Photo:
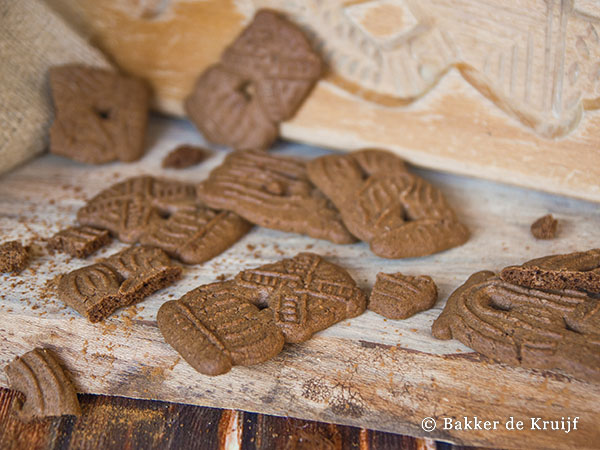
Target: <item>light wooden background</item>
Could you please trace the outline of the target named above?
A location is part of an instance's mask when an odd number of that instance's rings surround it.
[[[303,27],[327,63],[328,71],[295,117],[281,127],[283,137],[342,150],[371,146],[388,148],[419,166],[489,179],[600,202],[600,4],[595,0],[521,0],[517,2],[492,2],[485,0],[230,0],[45,0],[116,62],[123,70],[147,79],[156,91],[155,108],[167,113],[182,115],[182,100],[188,95],[197,76],[209,65],[217,61],[223,48],[228,45],[261,7],[275,8]]]
[[[600,384],[585,383],[560,374],[507,367],[477,356],[457,341],[433,340],[429,329],[449,294],[472,273],[481,269],[497,269],[538,256],[597,247],[600,240],[600,212],[596,204],[458,176],[417,171],[443,190],[474,236],[465,246],[429,257],[407,260],[386,260],[373,256],[365,243],[341,246],[302,236],[257,228],[226,252],[206,264],[186,268],[183,280],[95,326],[62,304],[45,289],[46,282],[58,274],[91,263],[58,254],[52,257],[39,249],[31,267],[18,276],[0,275],[0,367],[38,344],[54,348],[72,372],[79,391],[223,407],[333,422],[470,444],[507,447],[568,447],[588,448],[600,441]],[[197,373],[164,342],[155,323],[156,311],[164,301],[175,298],[201,284],[213,281],[220,274],[232,275],[241,269],[258,266],[306,250],[317,252],[347,268],[363,288],[370,289],[378,271],[431,275],[439,287],[440,299],[434,308],[403,321],[391,321],[370,312],[336,325],[303,344],[289,345],[274,360],[252,367],[236,367],[224,376],[212,378]],[[44,156],[0,178],[0,234],[2,238],[36,242],[73,223],[77,209],[89,198],[108,185],[138,174],[162,175],[192,182],[201,181],[224,155],[224,151],[200,166],[180,171],[161,169],[161,159],[179,143],[202,143],[201,137],[188,122],[155,119],[151,122],[148,154],[137,163],[84,166],[56,156]],[[500,420],[535,417],[554,418],[580,416],[581,429],[571,433],[543,431],[436,431],[427,435],[419,426],[423,418],[460,417],[464,415]],[[551,211],[560,221],[560,236],[554,241],[535,241],[529,233],[530,222]],[[324,154],[324,150],[295,144],[279,143],[276,151],[308,157]],[[124,246],[116,242],[96,256],[110,255]],[[0,372],[0,385],[6,385],[5,373]]]

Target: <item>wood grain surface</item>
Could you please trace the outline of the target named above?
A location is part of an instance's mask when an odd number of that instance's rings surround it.
[[[15,391],[0,388],[0,448],[14,450],[54,450],[87,448],[118,449],[174,449],[179,448],[203,450],[261,450],[274,449],[297,450],[334,450],[349,449],[372,450],[475,450],[475,447],[455,446],[430,440],[352,427],[238,411],[126,398],[84,394],[79,396],[83,412],[81,417],[50,418],[25,424],[13,417],[12,408],[18,395]]]
[[[281,134],[287,138],[343,150],[372,146],[389,148],[419,166],[479,177],[600,202],[600,69],[600,6],[594,0],[524,0],[517,2],[491,2],[483,0],[231,0],[152,0],[136,2],[125,0],[45,0],[127,71],[147,79],[154,88],[158,110],[183,115],[182,101],[190,93],[195,79],[207,66],[217,61],[223,48],[230,43],[260,7],[277,9],[303,28],[328,65],[327,73],[293,119],[283,124]]]
[[[317,420],[472,445],[539,448],[590,448],[600,441],[600,385],[583,382],[559,373],[508,367],[476,355],[457,341],[436,341],[429,330],[449,294],[473,272],[483,269],[495,270],[539,256],[597,247],[600,236],[600,212],[596,204],[458,176],[419,171],[422,176],[442,189],[472,233],[472,239],[462,247],[428,257],[408,260],[386,260],[373,256],[365,243],[342,246],[297,235],[257,228],[222,255],[203,265],[186,267],[182,281],[149,297],[146,301],[124,310],[95,326],[60,303],[46,285],[54,276],[90,263],[58,254],[50,256],[40,247],[41,239],[74,222],[76,210],[98,191],[129,176],[145,173],[198,182],[225,156],[223,151],[202,165],[181,171],[161,169],[161,159],[180,143],[204,144],[197,132],[187,122],[156,119],[151,122],[148,154],[137,163],[86,166],[53,156],[42,157],[0,179],[0,229],[3,239],[18,239],[38,245],[32,265],[19,276],[0,275],[0,367],[38,344],[53,348],[71,372],[79,392],[154,399]],[[439,287],[440,298],[434,308],[403,321],[391,321],[371,312],[333,326],[304,344],[289,345],[273,360],[251,367],[236,367],[228,374],[213,378],[198,374],[165,343],[155,323],[156,311],[165,300],[176,298],[198,285],[214,281],[219,274],[232,275],[242,268],[254,267],[305,250],[312,250],[345,267],[363,288],[370,289],[378,271],[431,275]],[[464,416],[494,420],[579,417],[578,431],[447,430],[440,429],[445,417],[460,418]],[[528,230],[533,220],[550,212],[561,222],[557,240],[535,241]],[[276,151],[307,157],[323,154],[325,150],[280,142]],[[438,429],[428,434],[421,429],[421,421],[427,416],[437,420]],[[115,242],[97,256],[109,255],[125,246]],[[5,374],[0,372],[0,385],[7,385]]]

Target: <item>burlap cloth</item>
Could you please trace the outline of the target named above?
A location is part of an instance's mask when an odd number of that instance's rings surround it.
[[[44,151],[48,142],[48,129],[52,120],[52,106],[47,74],[48,68],[54,65],[76,62],[105,67],[110,66],[108,60],[96,49],[79,36],[59,17],[48,8],[43,2],[35,0],[0,0],[0,173],[5,172],[31,157]]]

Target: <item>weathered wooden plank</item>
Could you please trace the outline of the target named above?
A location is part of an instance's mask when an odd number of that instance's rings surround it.
[[[80,418],[50,418],[26,424],[14,418],[10,412],[17,395],[15,391],[0,388],[0,447],[4,449],[58,449],[101,448],[106,449],[139,448],[148,449],[183,448],[193,450],[226,449],[289,449],[326,450],[359,448],[363,450],[410,449],[436,449],[436,443],[411,437],[331,424],[231,410],[225,410],[188,405],[97,395],[79,395],[83,413]]]
[[[429,329],[451,291],[475,271],[485,268],[496,269],[541,255],[596,247],[600,238],[600,212],[595,204],[457,176],[418,172],[444,190],[474,234],[465,246],[428,257],[401,261],[383,260],[372,255],[364,243],[342,246],[301,236],[257,228],[228,251],[202,266],[187,267],[182,281],[153,295],[137,306],[127,309],[95,326],[64,306],[44,288],[47,281],[58,274],[90,263],[57,255],[51,257],[40,250],[31,267],[18,276],[0,275],[0,366],[37,345],[46,345],[56,350],[74,376],[78,391],[180,402],[325,421],[474,445],[521,447],[525,441],[529,447],[589,447],[600,438],[596,425],[600,419],[600,385],[578,381],[560,374],[506,367],[476,356],[458,342],[433,340]],[[237,367],[227,374],[213,379],[196,373],[164,342],[155,322],[156,311],[165,300],[175,298],[202,283],[213,281],[219,273],[230,274],[309,249],[347,267],[362,287],[370,288],[378,271],[430,274],[439,286],[440,299],[434,308],[404,321],[390,321],[371,312],[329,328],[307,343],[289,346],[270,362],[251,367]],[[0,179],[0,233],[6,239],[44,237],[71,223],[85,198],[127,176],[148,173],[199,182],[218,163],[223,154],[198,167],[180,171],[161,169],[160,161],[176,144],[204,142],[187,122],[152,121],[149,154],[134,164],[110,164],[99,167],[85,166],[52,156],[43,157]],[[465,416],[497,420],[515,418],[580,416],[580,429],[571,433],[543,431],[423,431],[419,425],[424,417],[435,417],[441,427],[443,417]],[[552,241],[536,241],[528,233],[531,221],[551,211],[561,222],[560,236]],[[281,143],[281,152],[311,157],[324,152],[318,149]],[[113,243],[101,256],[117,251],[123,244]],[[5,375],[0,371],[0,384],[6,385]]]

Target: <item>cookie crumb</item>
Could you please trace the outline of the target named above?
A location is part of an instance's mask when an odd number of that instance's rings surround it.
[[[27,267],[29,259],[29,247],[23,246],[19,241],[12,241],[6,242],[0,245],[0,272],[10,272],[17,274]]]
[[[554,218],[552,214],[548,214],[536,220],[531,226],[531,234],[537,239],[541,239],[545,240],[554,239],[557,233],[558,221]]]
[[[201,163],[212,156],[213,152],[205,147],[195,146],[187,144],[183,144],[174,149],[162,160],[162,168],[184,169]]]

